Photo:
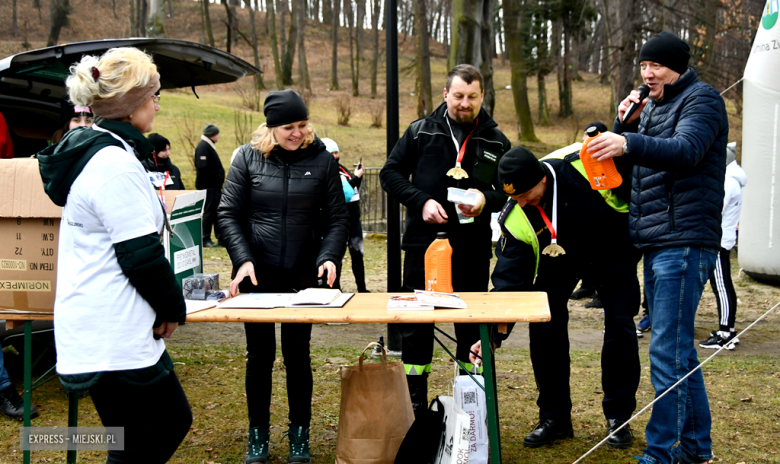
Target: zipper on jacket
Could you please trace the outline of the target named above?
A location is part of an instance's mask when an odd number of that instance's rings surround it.
[[[669,215],[671,231],[675,231],[674,212],[674,204],[672,188],[673,188],[673,184],[669,186],[668,195],[668,206],[667,210]]]
[[[290,167],[288,163],[283,162],[284,169],[283,170],[284,174],[283,187],[282,210],[281,221],[281,242],[279,264],[280,269],[284,269],[284,263],[286,252],[286,242],[287,232],[286,228],[287,212],[288,191],[290,171]]]

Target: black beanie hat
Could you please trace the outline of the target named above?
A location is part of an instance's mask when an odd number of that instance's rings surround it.
[[[305,103],[302,97],[295,91],[289,89],[282,91],[270,91],[265,99],[263,111],[266,118],[266,126],[270,128],[285,125],[299,121],[308,120],[308,111]]]
[[[166,146],[170,146],[170,143],[168,139],[156,133],[151,133],[147,138],[154,148],[155,153],[159,153],[166,150]]]
[[[505,194],[510,195],[515,195],[524,193],[530,190],[535,186],[546,176],[546,172],[539,161],[533,153],[522,147],[516,147],[511,149],[502,156],[498,168],[498,175],[499,181]]]
[[[595,121],[585,126],[585,130],[586,130],[591,127],[595,127],[598,131],[598,132],[603,133],[609,131],[608,127],[602,122],[600,121]]]
[[[690,49],[688,44],[673,33],[668,31],[664,31],[650,38],[643,46],[640,51],[638,61],[649,61],[658,63],[667,67],[680,74],[687,72],[690,55]]]
[[[209,138],[213,137],[219,134],[220,132],[219,128],[215,125],[210,123],[208,123],[204,126],[203,135]]]
[[[77,114],[85,114],[89,117],[93,117],[90,107],[75,106],[66,99],[61,100],[61,110],[59,122],[60,127],[64,127],[65,125],[69,123],[72,118],[76,117]]]

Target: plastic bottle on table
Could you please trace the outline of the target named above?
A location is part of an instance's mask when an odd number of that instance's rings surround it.
[[[438,292],[449,293],[453,293],[451,269],[452,248],[445,232],[439,232],[436,238],[428,248],[425,254],[425,290]]]
[[[596,161],[587,150],[590,141],[597,137],[602,136],[596,127],[592,126],[586,129],[586,133],[587,137],[581,149],[580,158],[584,167],[589,181],[593,190],[606,190],[616,188],[622,184],[622,177],[618,171],[612,158],[602,161]]]

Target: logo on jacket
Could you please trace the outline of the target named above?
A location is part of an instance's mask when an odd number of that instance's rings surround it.
[[[310,171],[306,171],[306,174],[305,172],[304,176],[308,176],[312,175]]]
[[[513,186],[513,184],[503,184],[503,188],[504,192],[508,194],[508,195],[512,195],[516,193],[515,189]]]

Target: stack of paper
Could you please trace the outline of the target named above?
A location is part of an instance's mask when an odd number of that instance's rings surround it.
[[[394,295],[391,296],[387,305],[387,309],[390,311],[410,311],[433,310],[435,306],[421,304],[415,295]]]
[[[415,295],[421,304],[426,305],[431,305],[437,308],[467,309],[467,304],[456,294],[444,293],[428,291],[415,290]]]

